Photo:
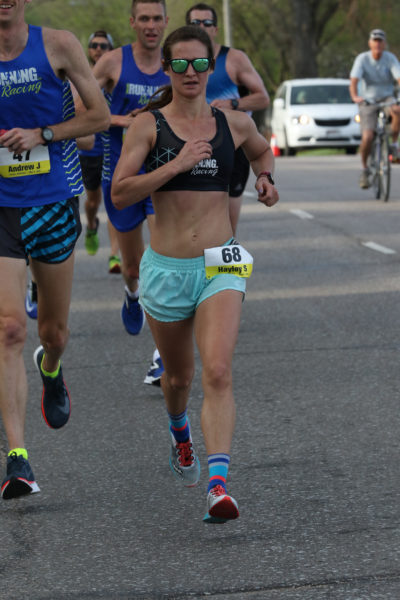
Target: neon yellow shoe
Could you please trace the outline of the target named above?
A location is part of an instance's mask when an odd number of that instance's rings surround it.
[[[89,255],[94,255],[97,253],[99,246],[99,239],[98,234],[99,220],[100,219],[96,218],[96,225],[95,229],[91,229],[87,228],[85,238],[85,246],[86,250]]]
[[[120,257],[116,255],[113,255],[109,257],[109,273],[111,273],[116,274],[121,273],[121,261]]]

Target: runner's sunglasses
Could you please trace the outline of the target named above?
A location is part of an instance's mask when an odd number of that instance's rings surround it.
[[[102,43],[92,42],[89,44],[89,48],[91,49],[95,49],[96,50],[99,46],[101,50],[106,50],[110,48],[109,44],[107,43]]]
[[[209,68],[210,62],[208,58],[196,58],[191,60],[187,59],[172,59],[167,62],[171,65],[172,72],[182,74],[186,72],[190,63],[194,70],[199,73],[207,71]]]
[[[208,28],[209,27],[214,26],[214,21],[211,19],[203,19],[205,20],[199,19],[192,19],[190,22],[191,25],[196,25],[198,26],[202,24],[206,27]]]

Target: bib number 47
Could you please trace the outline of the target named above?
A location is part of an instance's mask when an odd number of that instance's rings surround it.
[[[24,157],[22,154],[14,152],[13,156],[13,160],[17,160],[21,162],[21,161],[26,160],[24,161],[29,161],[31,151],[29,150],[27,150]]]

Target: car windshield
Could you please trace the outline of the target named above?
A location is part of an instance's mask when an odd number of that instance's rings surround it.
[[[292,105],[311,104],[343,104],[352,103],[348,86],[341,84],[333,84],[329,85],[310,85],[294,86],[291,91],[291,99],[290,101]]]

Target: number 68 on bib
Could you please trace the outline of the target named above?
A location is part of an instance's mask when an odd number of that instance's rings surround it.
[[[208,280],[216,275],[221,274],[230,274],[247,278],[252,274],[253,264],[253,256],[239,244],[233,245],[229,245],[205,249],[204,251],[206,276]]]

